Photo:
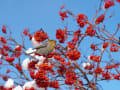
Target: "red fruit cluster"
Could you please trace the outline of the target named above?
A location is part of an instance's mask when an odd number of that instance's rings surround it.
[[[57,30],[56,31],[56,37],[59,41],[60,43],[64,43],[65,39],[66,41],[67,36],[65,35],[67,35],[66,30],[63,30],[59,29]]]
[[[111,74],[112,75],[114,79],[120,80],[120,74],[117,75]]]
[[[116,1],[120,3],[120,0],[116,0]]]
[[[66,53],[66,55],[67,55],[69,59],[74,60],[75,60],[75,61],[79,59],[81,54],[79,51],[75,50],[72,50]]]
[[[4,37],[0,37],[0,41],[3,43],[7,43],[6,39]]]
[[[51,71],[53,67],[53,65],[48,65],[48,63],[44,63],[42,64],[41,64],[38,66],[40,70]]]
[[[81,30],[79,28],[78,30],[74,32],[72,42],[76,43],[79,39],[79,38],[81,35]]]
[[[39,87],[45,88],[49,86],[49,79],[46,75],[46,74],[45,70],[40,70],[37,72],[36,73],[34,77],[37,85]]]
[[[88,34],[86,35],[92,36],[90,37],[95,36],[96,32],[96,30],[94,30],[92,26],[88,26],[87,29],[86,33]]]
[[[52,58],[54,55],[59,56],[61,55],[61,53],[55,52],[51,52],[48,56],[48,58]],[[58,46],[57,46],[56,45],[57,49],[61,48]]]
[[[24,35],[29,37],[29,40],[32,40],[32,35],[30,34],[28,29],[24,28],[23,33]]]
[[[22,70],[22,66],[21,68],[20,64],[16,64],[16,68],[21,72]]]
[[[99,74],[103,73],[103,68],[97,67],[94,71],[94,73]]]
[[[68,48],[74,49],[76,44],[77,43],[72,42],[68,42]]]
[[[6,45],[3,45],[4,50],[8,51],[10,47]]]
[[[42,30],[37,31],[34,35],[34,37],[36,41],[41,42],[47,39],[48,39],[47,33],[46,33]]]
[[[25,28],[23,32],[23,33],[26,37],[28,34],[28,30]]]
[[[23,47],[19,46],[15,48],[15,51],[21,51],[23,49],[21,48]]]
[[[113,52],[118,52],[119,50],[119,46],[113,43],[112,43],[110,47],[110,51]]]
[[[73,36],[73,37],[72,41],[75,45],[76,43],[79,39],[79,37],[74,35]]]
[[[106,69],[118,68],[120,64],[118,63],[119,64],[110,65],[106,65],[105,68]]]
[[[55,59],[61,63],[61,64],[65,64],[65,59],[61,57],[57,56],[54,56],[54,60]]]
[[[65,66],[61,65],[61,67],[60,65],[57,71],[60,75],[60,76],[64,76],[63,75],[67,69]]]
[[[100,62],[100,56],[90,55],[90,60],[97,62]]]
[[[2,32],[5,33],[6,33],[6,26],[4,24],[2,27]]]
[[[0,54],[2,54],[4,56],[8,56],[8,53],[5,52],[3,48],[0,49]]]
[[[32,79],[34,79],[34,73],[35,75],[34,71],[29,71],[29,73]]]
[[[95,51],[97,50],[97,46],[93,44],[91,44],[90,48]]]
[[[81,36],[81,30],[79,29],[74,32],[74,36]]]
[[[110,43],[108,42],[103,43],[103,46],[102,46],[104,49],[108,47]]]
[[[115,4],[113,0],[110,1],[110,0],[106,1],[105,2],[104,8],[107,9],[111,7],[111,6],[115,6],[113,5]]]
[[[55,80],[55,81],[48,82],[50,83],[50,87],[58,89],[60,88],[58,83],[59,82]]]
[[[78,24],[79,24],[80,27],[84,27],[87,23],[87,17],[83,14],[78,14],[76,19]]]
[[[11,63],[16,59],[13,57],[8,57],[8,56],[4,59],[10,63]]]
[[[106,78],[104,79],[107,80],[111,79],[110,73],[108,72],[104,72],[106,73],[102,73],[102,77]]]
[[[62,12],[60,10],[59,15],[60,15],[62,20],[65,20],[63,19],[69,17],[67,16],[67,12],[66,11]]]
[[[70,85],[71,85],[77,80],[76,73],[72,71],[66,71],[66,77],[65,84]]]
[[[83,68],[85,69],[88,70],[90,70],[94,68],[94,64],[89,64],[91,65],[85,65],[87,66]]]
[[[67,64],[65,65],[71,66],[71,62],[69,61],[65,63]]]
[[[21,54],[22,47],[21,46],[17,46],[15,49],[15,57],[19,57]]]
[[[35,65],[36,65],[38,61],[31,61],[30,63],[29,61],[28,68],[31,69],[36,69]]]
[[[102,21],[103,23],[103,21],[105,17],[105,15],[103,13],[102,15],[98,17],[95,21],[95,24],[100,24]]]

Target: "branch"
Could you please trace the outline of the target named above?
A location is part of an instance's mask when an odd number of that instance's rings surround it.
[[[81,69],[77,63],[73,63],[80,71],[83,75],[86,80],[87,80],[88,84],[88,86],[93,88],[94,90],[94,87],[88,79],[88,78],[85,72]]]

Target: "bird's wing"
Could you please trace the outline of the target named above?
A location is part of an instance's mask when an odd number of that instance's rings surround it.
[[[48,43],[44,43],[35,48],[33,49],[38,49],[42,48],[47,47]]]

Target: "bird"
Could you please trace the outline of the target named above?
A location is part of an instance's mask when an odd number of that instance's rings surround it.
[[[56,40],[48,40],[48,41],[40,45],[33,49],[37,50],[34,52],[41,55],[48,55],[53,51],[56,46]]]

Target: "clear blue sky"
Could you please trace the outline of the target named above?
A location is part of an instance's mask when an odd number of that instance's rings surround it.
[[[11,29],[13,33],[13,36],[17,38],[17,36],[21,36],[18,34],[22,32],[24,28],[27,28],[31,31],[29,32],[34,32],[38,30],[42,27],[48,34],[50,37],[50,39],[54,39],[55,37],[55,33],[56,29],[62,28],[67,24],[62,22],[58,13],[60,9],[60,7],[64,4],[66,8],[76,14],[79,13],[83,13],[88,16],[89,16],[89,20],[91,20],[91,16],[92,18],[95,13],[95,10],[98,5],[100,0],[0,0],[0,27],[4,24],[9,26]],[[116,22],[119,23],[120,23],[120,18],[117,17],[120,17],[120,4],[116,3],[117,5],[109,11],[108,10],[108,14],[110,11],[114,13],[116,13],[115,14],[114,18],[107,21],[105,22],[108,26],[107,27],[112,33],[112,30],[116,28]],[[119,88],[120,82],[116,81],[104,81],[104,83],[100,83],[102,86],[104,90],[119,90]],[[77,29],[76,26],[77,25],[72,23],[76,21],[73,19],[71,20],[70,20],[68,25],[71,30],[73,30]],[[113,20],[112,21],[112,22],[109,21]]]

